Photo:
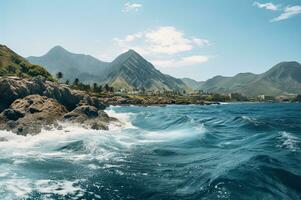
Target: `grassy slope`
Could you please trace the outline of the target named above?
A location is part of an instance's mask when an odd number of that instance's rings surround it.
[[[4,45],[0,45],[0,76],[13,76],[28,77],[32,77],[40,75],[45,77],[49,80],[53,80],[53,79],[50,73],[42,67],[38,65],[34,65],[28,62],[27,60],[20,56]]]

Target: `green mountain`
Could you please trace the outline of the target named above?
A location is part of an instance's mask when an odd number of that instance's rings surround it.
[[[34,65],[29,62],[25,59],[17,54],[13,51],[4,45],[0,45],[0,76],[13,76],[28,77],[32,77],[40,75],[46,77],[47,79],[52,80],[51,74],[46,70],[42,67],[38,65]]]
[[[134,50],[130,50],[117,57],[113,62],[109,63],[103,62],[89,55],[77,54],[71,53],[59,46],[56,46],[49,51],[46,55],[39,57],[29,57],[28,59],[33,63],[41,64],[47,68],[50,72],[54,74],[60,71],[64,74],[64,79],[73,80],[78,77],[81,81],[90,83],[95,82],[102,84],[108,84],[116,88],[122,88],[132,90],[136,89],[155,90],[169,90],[182,91],[188,89],[188,88],[182,80],[164,74],[159,71],[149,62],[136,52]]]
[[[109,67],[109,63],[101,61],[89,55],[71,53],[60,46],[54,46],[49,52],[42,56],[38,57],[32,56],[27,58],[30,62],[42,65],[46,67],[52,74],[56,74],[58,72],[62,72],[64,75],[63,79],[71,81],[78,77],[81,81],[88,82],[98,82],[103,79],[104,71]]]
[[[190,88],[193,90],[199,90],[202,86],[204,83],[204,81],[197,81],[193,79],[189,78],[182,78],[181,80]]]
[[[301,65],[297,62],[282,62],[272,67],[270,70],[262,74],[242,73],[238,74],[233,77],[229,77],[217,76],[213,78],[206,81],[200,88],[200,89],[211,92],[220,93],[238,92],[244,95],[249,96],[256,96],[261,94],[274,96],[283,95],[301,94]]]

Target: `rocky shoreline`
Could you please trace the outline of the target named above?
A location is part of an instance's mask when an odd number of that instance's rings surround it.
[[[200,100],[196,98],[192,97],[178,96],[166,96],[146,95],[139,95],[141,96],[135,95],[137,96],[121,96],[101,97],[99,98],[102,102],[108,105],[115,105],[124,106],[128,105],[147,106],[153,106],[157,105],[161,106],[173,104],[180,105],[187,105],[191,104],[200,105],[204,105],[221,104],[218,102],[212,102]]]
[[[34,78],[27,79],[16,77],[4,77],[0,78],[0,130],[8,130],[20,135],[34,135],[40,133],[42,129],[60,128],[59,122],[66,122],[76,124],[88,128],[100,130],[101,129],[108,129],[108,124],[112,121],[116,121],[116,119],[109,117],[104,111],[106,105],[101,102],[99,98],[92,97],[85,92],[70,89],[67,85],[60,84],[52,81],[48,81],[44,78],[39,76]]]
[[[60,122],[64,123],[75,124],[87,128],[99,130],[107,130],[110,122],[118,120],[107,115],[103,110],[109,105],[131,105],[146,106],[157,105],[162,106],[170,104],[196,104],[203,105],[218,104],[218,102],[206,102],[191,98],[184,97],[152,96],[115,96],[97,97],[86,92],[72,89],[67,85],[47,80],[41,76],[31,78],[9,77],[0,77],[0,130],[6,130],[11,131],[19,135],[34,135],[40,133],[42,129],[61,128]]]

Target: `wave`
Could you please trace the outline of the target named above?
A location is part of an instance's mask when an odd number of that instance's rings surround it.
[[[74,198],[82,198],[84,190],[79,186],[79,181],[54,180],[38,180],[34,181],[30,179],[15,178],[17,179],[11,179],[4,182],[0,182],[0,197],[2,193],[8,194],[2,198],[4,200],[30,198],[36,199],[37,197],[42,195],[48,199],[49,198],[57,196],[61,196],[66,197],[71,196]]]
[[[113,109],[120,108],[120,106],[111,106],[104,111],[111,117],[118,119],[119,122],[111,122],[109,125],[109,130],[114,130],[124,128],[135,128],[132,123],[131,118],[135,116],[134,115],[133,113],[118,113]]]
[[[105,112],[120,121],[111,124],[109,130],[91,130],[68,124],[62,124],[62,130],[42,130],[42,133],[34,136],[24,136],[16,135],[6,131],[0,131],[0,199],[125,199],[281,199],[300,199],[300,189],[301,173],[299,167],[301,142],[298,130],[300,122],[298,115],[291,117],[296,123],[292,123],[281,115],[277,115],[269,112],[263,115],[258,107],[249,105],[203,106],[187,106],[145,107],[109,107]],[[293,115],[291,109],[287,115]]]
[[[279,138],[280,142],[280,145],[279,143],[278,147],[287,149],[293,152],[299,151],[301,147],[301,140],[296,136],[295,136],[291,133],[284,131],[280,131],[279,134],[280,134],[278,138]]]

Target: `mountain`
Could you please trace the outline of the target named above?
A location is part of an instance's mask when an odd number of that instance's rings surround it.
[[[43,56],[39,57],[31,57],[27,58],[33,63],[44,65],[50,72],[54,74],[60,71],[64,74],[64,79],[74,80],[75,78],[79,78],[82,82],[91,83],[95,82],[101,84],[108,84],[116,88],[123,88],[131,90],[137,89],[156,90],[169,90],[182,91],[188,89],[188,88],[183,81],[162,73],[158,70],[149,62],[136,52],[134,50],[130,50],[122,54],[110,63],[101,61],[89,55],[77,54],[72,53],[59,46],[56,46]]]
[[[49,52],[42,56],[38,57],[33,56],[26,58],[31,62],[37,64],[43,65],[53,74],[61,71],[64,75],[64,80],[73,80],[78,77],[81,81],[88,82],[98,82],[103,79],[104,73],[109,67],[109,63],[101,61],[89,55],[71,53],[60,46],[54,46]]]
[[[301,65],[297,62],[282,62],[272,67],[270,70],[262,74],[242,73],[238,74],[233,77],[229,77],[217,76],[210,79],[205,82],[200,88],[200,89],[211,92],[221,93],[238,92],[244,95],[249,96],[256,96],[261,94],[274,96],[283,95],[301,94]]]
[[[181,80],[162,73],[158,70],[149,62],[143,58],[143,57],[133,50],[130,50],[118,56],[111,64],[110,67],[110,71],[105,81],[114,87],[118,88],[135,89],[158,90],[170,90],[181,91],[188,88]]]
[[[0,45],[0,76],[5,76],[9,75],[14,76],[31,77],[40,75],[45,77],[50,80],[52,80],[51,74],[46,70],[42,67],[38,65],[34,65],[29,62],[24,58],[20,56],[10,49],[4,45]]]
[[[204,85],[204,81],[197,81],[193,79],[189,78],[182,78],[181,80],[189,87],[194,90],[199,90],[202,86],[203,83]]]

